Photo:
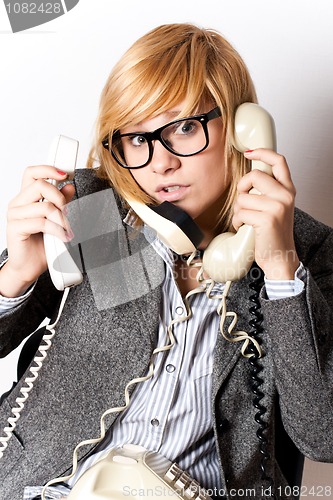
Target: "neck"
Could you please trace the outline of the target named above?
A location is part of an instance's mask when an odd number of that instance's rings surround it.
[[[200,244],[199,247],[200,250],[204,250],[215,237],[222,232],[222,229],[220,224],[216,223],[214,225],[210,224],[206,224],[200,223],[200,222],[199,218],[196,222],[199,226],[204,235],[203,239]]]
[[[225,231],[223,224],[220,219],[221,219],[221,213],[223,213],[223,209],[225,204],[225,197],[222,197],[214,203],[195,219],[196,224],[199,226],[204,235],[204,237],[200,245],[200,249],[205,249],[212,240],[214,238],[219,234]]]

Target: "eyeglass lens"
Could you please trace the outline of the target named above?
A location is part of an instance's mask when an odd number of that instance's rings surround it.
[[[199,119],[192,118],[177,121],[165,127],[160,131],[158,139],[168,150],[176,154],[187,156],[195,154],[205,148],[207,141],[206,135],[202,124]],[[123,165],[133,168],[146,164],[148,162],[150,154],[150,147],[149,142],[152,140],[143,134],[142,135],[133,133],[114,136],[112,144],[112,149],[113,153]]]

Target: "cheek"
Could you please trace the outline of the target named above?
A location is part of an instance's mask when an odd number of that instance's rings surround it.
[[[202,171],[202,181],[210,184],[214,191],[217,190],[224,190],[225,185],[228,185],[229,175],[228,170],[225,164],[220,158],[212,157],[207,169]]]
[[[132,176],[137,183],[142,189],[146,191],[148,187],[148,183],[147,176],[144,172],[143,169],[138,169],[134,170],[131,170],[130,172]]]

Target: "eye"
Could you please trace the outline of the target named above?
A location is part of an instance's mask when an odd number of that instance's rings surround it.
[[[130,138],[132,146],[139,147],[147,143],[147,139],[142,135],[134,135],[131,137]]]
[[[139,147],[147,144],[147,142],[146,138],[142,135],[132,135],[127,137],[127,140],[131,146],[135,147]]]
[[[178,123],[174,130],[173,134],[187,135],[195,133],[198,127],[198,125],[196,121],[192,120],[188,120]]]

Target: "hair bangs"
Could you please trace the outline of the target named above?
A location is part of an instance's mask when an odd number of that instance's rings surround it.
[[[117,116],[118,120],[114,125],[114,130],[142,121],[160,114],[181,103],[186,105],[180,110],[179,117],[184,117],[196,112],[203,100],[207,100],[208,91],[205,84],[206,78],[205,58],[203,58],[198,70],[198,60],[194,64],[189,53],[182,51],[170,51],[162,57],[156,59],[150,58],[141,61],[117,78],[117,85],[113,89],[114,97],[113,102],[116,108],[110,115]],[[188,64],[184,64],[184,60],[188,60]]]

